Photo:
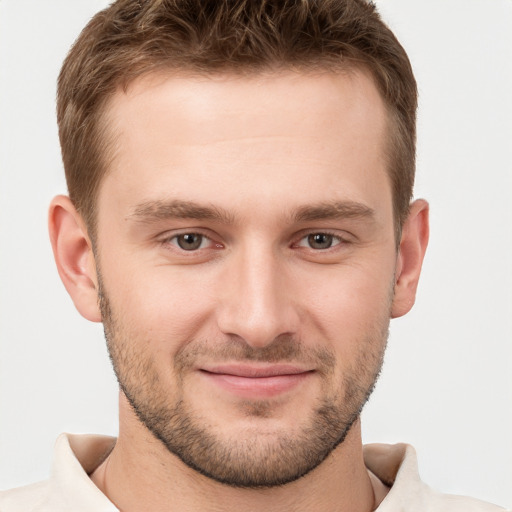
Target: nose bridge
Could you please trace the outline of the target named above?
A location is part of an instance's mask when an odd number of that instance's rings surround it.
[[[275,252],[271,244],[255,240],[251,243],[247,243],[233,254],[227,269],[226,285],[219,313],[219,327],[224,333],[234,335],[243,338],[246,343],[253,346],[264,346],[270,343],[278,336],[284,334],[292,334],[296,327],[295,316],[286,283],[285,262]]]

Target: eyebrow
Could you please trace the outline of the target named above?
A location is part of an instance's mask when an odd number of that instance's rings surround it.
[[[183,219],[210,220],[225,224],[235,224],[235,217],[226,210],[217,206],[201,205],[191,201],[175,200],[153,200],[138,204],[127,217],[143,223],[151,223],[169,219]],[[364,204],[353,201],[333,201],[301,206],[292,213],[291,220],[296,223],[320,220],[361,219],[373,220],[375,216],[374,210]]]
[[[128,217],[144,223],[150,223],[168,219],[181,219],[212,220],[227,224],[232,224],[234,220],[233,216],[224,209],[214,206],[200,205],[194,202],[179,200],[172,200],[168,201],[160,200],[154,200],[141,203],[134,208],[132,212]]]
[[[375,220],[375,211],[366,205],[355,201],[335,201],[333,202],[326,202],[314,205],[308,205],[298,208],[293,215],[294,222],[303,222],[321,220],[362,219]]]

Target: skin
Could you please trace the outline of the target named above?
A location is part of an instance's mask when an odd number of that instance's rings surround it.
[[[90,321],[101,321],[103,316],[121,383],[163,409],[183,402],[190,417],[214,433],[219,444],[242,447],[254,441],[254,459],[264,464],[277,439],[297,439],[312,423],[319,403],[328,399],[341,409],[349,397],[347,379],[352,376],[362,389],[370,390],[380,368],[390,318],[404,315],[412,307],[428,237],[428,206],[423,200],[413,202],[397,252],[394,233],[391,191],[384,155],[387,120],[384,105],[370,77],[363,72],[310,74],[279,71],[245,78],[225,75],[207,79],[187,76],[153,75],[140,79],[114,97],[106,116],[117,145],[116,155],[100,187],[96,255],[82,220],[66,196],[55,197],[50,210],[50,232],[59,273],[79,312]],[[238,488],[220,483],[188,467],[149,432],[121,391],[119,439],[108,459],[91,475],[94,482],[122,510],[247,510],[370,511],[385,493],[364,467],[358,418],[343,440],[318,466],[299,479],[281,486],[258,489]],[[250,377],[247,373],[275,369],[276,362],[289,364],[302,374],[290,378],[281,367],[275,380]],[[179,244],[186,233],[204,236],[198,249],[184,251]],[[323,233],[333,238],[331,247],[318,247],[310,236]],[[243,377],[230,375],[242,364]],[[329,364],[324,368],[320,354],[328,355]],[[97,304],[100,284],[104,300]]]

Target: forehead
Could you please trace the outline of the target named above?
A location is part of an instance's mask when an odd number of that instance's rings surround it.
[[[110,200],[118,196],[128,203],[140,203],[170,194],[184,200],[211,201],[213,193],[217,200],[234,206],[252,201],[254,206],[273,199],[273,190],[289,191],[299,207],[301,202],[331,200],[320,191],[339,191],[339,195],[356,196],[365,191],[389,199],[384,146],[387,120],[384,104],[368,73],[357,70],[346,72],[305,73],[285,71],[246,76],[225,75],[203,76],[187,76],[158,73],[138,79],[124,91],[118,91],[108,106],[107,123],[115,141],[116,153],[100,191],[107,188]]]
[[[383,102],[370,74],[362,69],[349,68],[338,71],[277,70],[251,74],[233,74],[191,75],[168,72],[150,73],[135,80],[124,90],[119,89],[108,105],[106,118],[116,135],[122,132],[127,119],[136,116],[142,128],[147,128],[148,121],[154,125],[156,112],[173,113],[166,127],[176,143],[188,139],[191,134],[198,143],[214,141],[209,128],[214,124],[219,137],[232,135],[244,136],[250,129],[253,133],[267,136],[282,129],[287,132],[299,130],[309,123],[328,123],[334,137],[340,125],[335,120],[341,115],[352,123],[354,136],[361,124],[370,119],[378,130],[385,117]]]

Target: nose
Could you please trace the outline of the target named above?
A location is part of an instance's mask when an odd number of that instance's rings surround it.
[[[258,248],[248,248],[233,255],[225,269],[217,310],[217,320],[219,329],[225,334],[241,338],[249,345],[255,348],[262,348],[268,345],[280,335],[296,335],[299,324],[299,315],[294,301],[292,285],[285,260],[275,255],[271,248],[262,249],[260,243]]]

